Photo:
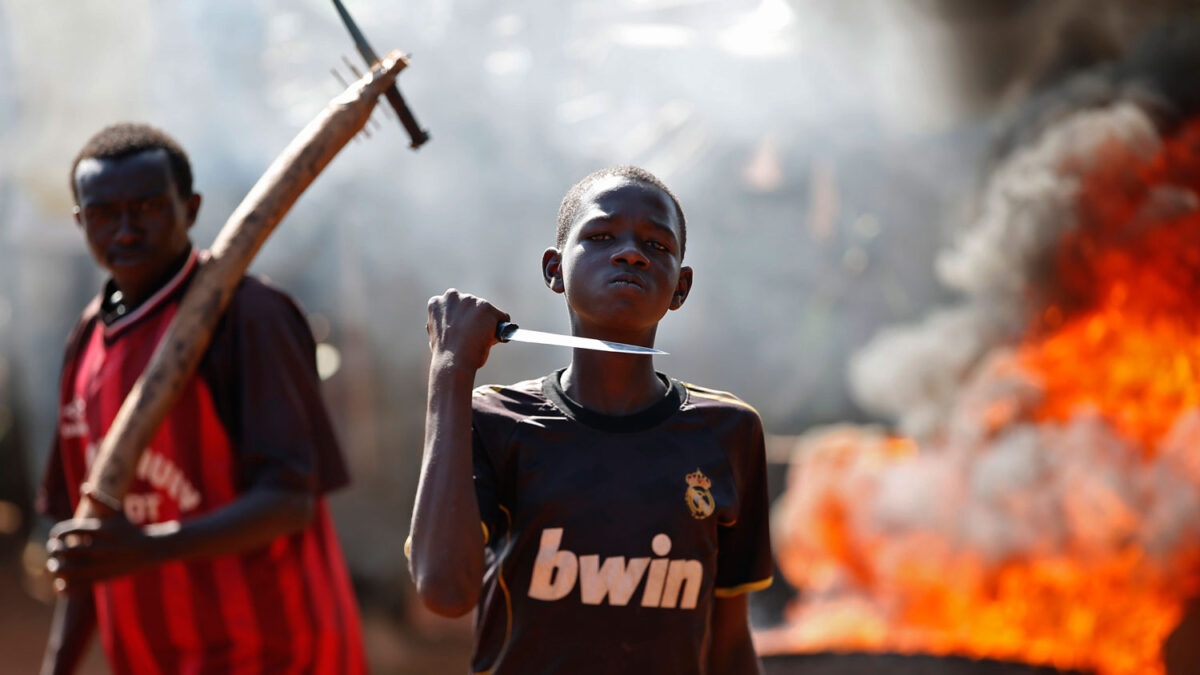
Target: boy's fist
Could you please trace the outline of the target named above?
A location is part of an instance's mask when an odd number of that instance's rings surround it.
[[[479,370],[486,362],[491,346],[498,342],[495,334],[498,324],[509,319],[509,315],[481,298],[450,289],[441,295],[430,298],[428,304],[427,331],[430,348],[436,360],[440,359],[449,366],[473,370]]]

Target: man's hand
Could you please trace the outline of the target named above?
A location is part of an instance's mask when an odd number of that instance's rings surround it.
[[[435,359],[449,366],[474,371],[482,367],[486,362],[491,346],[498,342],[495,333],[499,322],[510,320],[508,315],[481,298],[450,289],[441,295],[431,298],[428,303],[427,333],[430,347]]]
[[[55,587],[61,591],[77,586],[131,573],[168,560],[189,560],[238,553],[268,544],[274,539],[301,531],[311,521],[314,499],[311,493],[256,486],[222,507],[183,522],[173,521],[150,524],[140,528],[130,523],[122,514],[103,519],[83,519],[62,521],[52,528],[47,548],[50,556],[46,567],[56,576]]]
[[[135,572],[159,561],[161,549],[153,533],[130,523],[122,513],[103,519],[73,519],[60,522],[52,528],[47,546],[48,554],[47,569],[56,577],[55,586],[60,591]],[[173,524],[163,523],[158,528],[171,528]]]

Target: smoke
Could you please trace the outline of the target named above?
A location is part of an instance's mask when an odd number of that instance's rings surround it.
[[[885,329],[851,359],[849,382],[861,405],[896,422],[903,440],[877,428],[840,426],[801,436],[773,522],[781,569],[801,593],[783,628],[760,637],[767,651],[863,649],[953,653],[1042,663],[1112,674],[1162,672],[1161,645],[1181,617],[1183,601],[1198,590],[1195,571],[1200,560],[1200,409],[1196,408],[1195,320],[1190,299],[1200,287],[1196,182],[1196,121],[1184,125],[1180,116],[1193,109],[1188,87],[1157,87],[1144,66],[1153,62],[1167,73],[1200,56],[1176,37],[1135,51],[1136,57],[1078,77],[1034,102],[1035,114],[1020,114],[978,196],[976,217],[937,258],[937,279],[960,296],[957,304],[936,310],[921,322]],[[821,629],[822,616],[839,616],[837,630]]]
[[[919,323],[885,328],[849,360],[848,381],[856,400],[866,409],[896,421],[901,432],[925,439],[939,428],[965,375],[990,348],[1013,341],[1031,322],[1030,309],[1042,307],[1052,282],[1048,259],[1066,231],[1076,226],[1080,177],[1095,169],[1103,147],[1115,143],[1135,157],[1148,157],[1159,148],[1159,136],[1200,111],[1200,83],[1186,75],[1200,62],[1200,19],[1189,13],[1164,22],[1165,5],[1143,14],[1127,14],[1118,3],[1108,5],[1110,32],[1130,45],[1124,58],[1065,76],[1063,81],[1039,91],[1015,112],[993,145],[993,167],[977,199],[976,216],[951,247],[939,254],[936,267],[938,280],[963,298],[957,306],[937,309]],[[1193,209],[1194,196],[1163,188],[1148,203],[1143,218],[1151,221],[1166,218],[1167,212]],[[1000,8],[984,3],[967,15],[985,19]],[[951,12],[950,5],[932,3],[939,13]],[[1146,28],[1134,39],[1129,37],[1131,27]],[[1080,21],[1096,21],[1102,11]],[[963,20],[952,12],[947,20]]]
[[[1031,147],[1020,149],[996,169],[982,191],[979,217],[937,261],[938,279],[964,296],[961,305],[937,311],[918,324],[885,329],[850,359],[849,383],[859,402],[869,410],[895,420],[905,434],[924,439],[939,428],[957,397],[963,380],[982,356],[996,346],[1015,339],[1030,323],[1029,312],[1036,290],[1046,286],[1050,256],[1066,230],[1075,226],[1080,177],[1093,169],[1101,148],[1115,142],[1144,157],[1158,149],[1158,134],[1150,118],[1133,104],[1119,104],[1109,109],[1080,112],[1049,130]]]

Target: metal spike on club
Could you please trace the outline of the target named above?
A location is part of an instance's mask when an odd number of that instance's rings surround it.
[[[410,137],[410,148],[415,150],[428,141],[430,137],[427,130],[421,128],[403,98],[397,85],[393,83],[384,93],[385,97]],[[374,68],[379,61],[379,57],[367,41],[365,36],[340,0],[333,0],[334,6],[355,43],[356,48],[369,68]],[[346,60],[347,65],[357,80],[357,69]]]

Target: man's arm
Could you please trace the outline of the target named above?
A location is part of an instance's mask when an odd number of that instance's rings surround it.
[[[267,544],[276,538],[300,531],[310,523],[318,495],[344,481],[344,470],[321,395],[315,360],[315,344],[301,310],[286,295],[252,278],[243,280],[218,327],[197,375],[207,382],[219,418],[234,448],[239,492],[233,500],[205,514],[179,522],[158,523],[138,529],[121,516],[95,521],[65,521],[52,530],[52,561],[61,580],[81,583],[122,575],[165,560],[183,560],[237,553]],[[203,453],[203,448],[188,446],[186,451]]]
[[[41,675],[68,675],[75,672],[95,631],[96,623],[94,596],[91,589],[85,587],[74,592],[61,594],[57,599],[50,634],[41,668]]]
[[[303,529],[311,519],[314,499],[311,494],[270,488],[253,488],[237,499],[210,513],[183,522],[173,521],[140,527],[134,526],[122,514],[104,519],[63,520],[51,530],[48,567],[68,590],[111,577],[125,575],[164,561],[213,557],[248,550]]]
[[[429,302],[427,328],[432,355],[429,377],[424,453],[410,533],[410,566],[419,596],[429,609],[444,616],[460,616],[470,611],[478,602],[484,571],[484,539],[473,479],[471,399],[476,371],[485,364],[497,324],[509,317],[483,300],[451,290]]]
[[[749,626],[747,594],[740,594],[729,598],[714,597],[712,606],[711,639],[707,661],[707,672],[711,675],[739,675],[757,673],[763,673],[752,643]]]

